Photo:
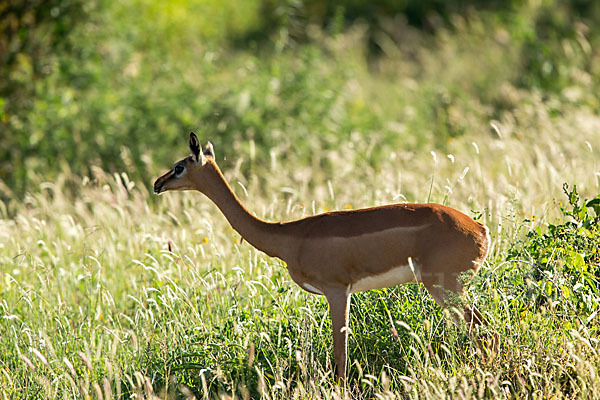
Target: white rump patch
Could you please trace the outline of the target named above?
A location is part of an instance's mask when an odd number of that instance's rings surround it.
[[[303,283],[302,285],[307,291],[315,293],[320,295],[324,295],[324,293],[320,290],[318,289],[314,286],[308,283]]]
[[[404,265],[393,268],[383,273],[377,275],[366,277],[355,282],[351,285],[350,292],[354,293],[367,290],[376,289],[395,286],[402,283],[416,282],[420,274],[417,263],[412,262],[411,265]]]

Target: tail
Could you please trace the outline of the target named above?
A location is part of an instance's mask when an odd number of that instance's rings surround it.
[[[486,258],[488,254],[490,245],[490,240],[489,229],[486,225],[480,224],[482,229],[480,238],[479,245],[480,256],[476,262],[477,264],[482,265]]]

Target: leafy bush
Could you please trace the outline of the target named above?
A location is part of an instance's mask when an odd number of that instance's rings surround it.
[[[132,178],[148,181],[155,172],[152,166],[172,163],[171,149],[180,143],[189,130],[198,130],[218,148],[231,147],[254,165],[269,165],[273,151],[305,166],[321,166],[326,172],[332,156],[346,142],[365,147],[364,159],[373,167],[397,148],[447,151],[450,142],[467,133],[489,129],[486,120],[500,119],[522,102],[531,100],[517,88],[540,90],[550,104],[571,102],[596,109],[600,66],[593,49],[599,35],[594,25],[585,22],[593,17],[596,7],[579,2],[566,6],[512,4],[499,14],[463,10],[463,2],[381,2],[371,8],[350,0],[320,7],[313,1],[275,3],[267,0],[246,2],[169,1],[158,3],[142,0],[132,2],[55,0],[42,3],[10,3],[0,18],[3,25],[0,47],[11,50],[0,57],[0,72],[9,79],[0,80],[0,169],[1,199],[25,194],[32,183],[54,179],[64,169],[88,176],[95,165],[112,172],[126,170]],[[434,37],[392,17],[411,14],[416,21],[437,13],[452,21],[451,28],[439,27]],[[368,53],[370,39],[385,47],[385,55],[371,57]],[[293,32],[297,24],[306,31],[306,40],[296,41]],[[371,24],[367,30],[350,24],[363,18]],[[335,34],[330,36],[307,22],[313,20]],[[258,41],[256,31],[267,35]],[[387,18],[393,23],[377,25]],[[479,7],[480,1],[467,2]]]
[[[562,93],[563,90],[570,88],[597,72],[598,65],[594,62],[594,52],[592,48],[597,40],[598,34],[595,27],[595,16],[600,12],[597,6],[591,3],[585,4],[581,3],[579,8],[564,2],[540,6],[531,17],[529,21],[522,19],[521,27],[514,32],[522,37],[523,43],[521,51],[522,73],[516,82],[523,87],[540,89],[546,92]]]
[[[528,299],[522,304],[533,312],[541,306],[551,307],[570,320],[576,317],[588,316],[598,309],[600,303],[600,195],[589,201],[580,199],[576,186],[570,189],[566,183],[563,188],[569,204],[560,208],[565,221],[558,224],[548,224],[547,231],[543,232],[540,226],[528,232],[524,241],[508,252],[508,260],[524,260],[527,266],[522,278],[515,287],[514,293],[518,296],[520,291]]]
[[[0,181],[4,180],[11,186],[24,181],[26,173],[26,160],[31,157],[46,156],[37,154],[33,150],[29,136],[31,127],[23,121],[33,110],[36,97],[41,95],[46,97],[47,93],[40,93],[57,70],[64,56],[71,53],[78,47],[72,33],[77,26],[85,24],[96,3],[79,0],[51,0],[47,1],[35,0],[31,1],[10,0],[0,3],[0,137],[3,143],[0,147]]]

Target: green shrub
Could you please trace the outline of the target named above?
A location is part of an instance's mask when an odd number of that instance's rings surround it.
[[[566,183],[563,188],[568,204],[560,208],[565,220],[557,224],[548,224],[546,233],[539,227],[528,232],[524,240],[508,252],[508,260],[517,261],[525,261],[526,268],[522,272],[522,279],[516,282],[514,293],[525,301],[520,305],[534,312],[542,306],[552,308],[570,320],[580,317],[586,318],[600,307],[600,195],[589,201],[580,199],[576,186],[570,189]]]
[[[132,2],[55,0],[34,8],[37,3],[13,3],[0,18],[3,26],[17,26],[1,33],[0,46],[12,49],[0,57],[0,72],[9,78],[0,80],[0,182],[4,183],[0,198],[21,197],[33,183],[54,179],[66,168],[79,175],[90,175],[95,165],[112,172],[127,171],[133,179],[148,181],[156,172],[153,166],[173,163],[172,149],[179,145],[189,130],[199,130],[203,140],[212,140],[218,149],[233,148],[225,154],[238,154],[251,161],[249,171],[256,166],[270,164],[272,151],[293,162],[330,172],[331,155],[347,142],[366,147],[361,155],[372,168],[397,149],[448,151],[448,143],[462,136],[488,130],[489,119],[500,120],[522,102],[537,101],[536,89],[549,104],[573,103],[594,108],[598,105],[597,77],[600,66],[593,50],[598,37],[597,29],[589,23],[597,8],[580,2],[567,6],[515,4],[496,14],[480,11],[464,12],[458,3],[381,2],[371,8],[352,1],[324,5],[322,10],[313,1],[276,3],[268,1],[237,2],[171,1],[158,3],[142,0]],[[453,22],[449,28],[440,27],[433,36],[399,22],[373,36],[361,30],[360,14],[366,13],[372,32],[383,19],[415,9],[416,20],[437,12]],[[368,43],[374,36],[386,55],[369,56]],[[294,40],[294,23],[307,31],[305,41]],[[312,15],[325,31],[308,24],[311,19],[295,15]],[[259,41],[255,31],[267,34]],[[276,13],[276,21],[271,21],[270,12]]]

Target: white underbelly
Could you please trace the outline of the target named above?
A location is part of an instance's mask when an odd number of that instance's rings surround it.
[[[319,295],[323,295],[324,293],[319,289],[309,283],[304,282],[302,285],[303,288],[308,291]]]
[[[416,264],[409,264],[395,267],[383,273],[363,278],[353,283],[350,287],[350,293],[354,293],[367,290],[384,288],[406,283],[419,281],[419,272]]]

